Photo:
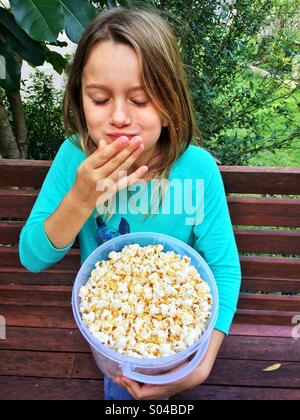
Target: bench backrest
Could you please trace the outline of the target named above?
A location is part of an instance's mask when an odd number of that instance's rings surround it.
[[[242,291],[240,298],[238,317],[241,322],[252,323],[256,322],[277,325],[288,325],[295,314],[300,313],[300,169],[295,168],[246,167],[220,166],[227,194],[229,208],[239,250],[243,276]],[[20,263],[18,255],[18,242],[21,229],[29,215],[44,179],[51,165],[51,161],[13,160],[1,159],[0,164],[0,285],[9,282],[25,284],[71,286],[80,265],[78,240],[64,259],[43,273],[25,273]]]

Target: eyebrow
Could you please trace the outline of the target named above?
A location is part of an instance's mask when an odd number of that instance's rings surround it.
[[[107,91],[109,91],[111,90],[104,85],[98,84],[91,84],[86,87],[88,89],[99,89]],[[143,90],[145,89],[141,86],[135,86],[133,87],[128,89],[128,91],[136,91]]]

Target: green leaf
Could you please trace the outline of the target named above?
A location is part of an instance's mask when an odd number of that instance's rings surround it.
[[[97,10],[89,3],[85,0],[59,0],[63,10],[65,18],[65,29],[67,35],[71,41],[78,44],[83,33],[88,26],[91,22],[97,15]]]
[[[11,13],[4,9],[0,7],[0,32],[2,36],[12,49],[16,51],[21,58],[34,65],[39,66],[43,64],[45,60],[45,58],[43,50],[39,43],[31,39],[21,27],[17,23],[14,17]]]
[[[46,61],[52,65],[54,69],[57,73],[62,74],[67,64],[67,60],[60,54],[58,52],[49,50],[47,47],[45,47]]]
[[[30,37],[37,41],[47,41],[52,42],[56,41],[59,33],[64,27],[64,14],[59,0],[10,0],[13,15],[15,16],[17,22],[25,31]]]
[[[264,369],[263,370],[263,371],[268,372],[272,372],[277,370],[281,368],[282,366],[282,364],[278,363],[279,364],[275,364],[268,367]]]
[[[5,70],[4,74],[1,74],[0,82],[0,86],[4,89],[8,91],[18,91],[20,88],[21,68],[16,61],[13,56],[13,52],[5,43],[0,40],[0,57],[2,57],[1,63],[4,61],[5,66],[4,70]],[[3,73],[3,68],[0,72]]]
[[[56,42],[51,42],[47,44],[50,45],[60,47],[67,47],[68,45],[69,44],[65,41],[62,41],[56,40]]]

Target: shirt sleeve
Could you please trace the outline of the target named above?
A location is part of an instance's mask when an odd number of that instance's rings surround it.
[[[40,272],[61,260],[73,245],[74,241],[66,247],[62,249],[55,248],[47,236],[45,229],[45,221],[58,207],[70,188],[67,175],[68,173],[65,157],[67,145],[65,141],[61,146],[50,168],[27,221],[20,234],[19,247],[19,255],[22,265],[28,270],[32,272]]]
[[[208,264],[214,275],[217,285],[219,296],[219,313],[215,328],[223,332],[228,335],[233,318],[237,308],[237,304],[241,283],[241,271],[239,258],[227,203],[226,196],[222,179],[220,172],[213,158],[209,154],[209,168],[208,175],[204,180],[204,202],[202,208],[202,216],[199,224],[195,224],[193,231],[195,236],[194,249],[199,252]]]

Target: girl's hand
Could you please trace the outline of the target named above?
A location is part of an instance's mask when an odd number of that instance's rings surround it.
[[[148,400],[161,399],[173,396],[201,384],[207,380],[212,370],[220,348],[225,337],[224,333],[214,328],[207,353],[200,364],[195,368],[191,374],[180,380],[175,382],[163,385],[157,385],[141,384],[125,377],[116,377],[117,383],[118,383],[126,388],[133,397],[138,400]],[[172,371],[176,371],[185,365],[185,363]],[[120,382],[118,382],[119,378]]]
[[[157,400],[173,396],[201,384],[206,381],[210,374],[212,368],[210,363],[207,363],[207,360],[205,360],[197,366],[191,374],[180,380],[175,382],[163,385],[142,384],[123,376],[118,376],[115,381],[120,385],[126,388],[129,393],[137,400]],[[174,370],[175,371],[181,368],[184,365],[182,365]]]
[[[78,202],[92,210],[98,205],[104,203],[114,195],[118,191],[134,183],[145,175],[148,170],[147,166],[143,166],[139,168],[129,176],[123,176],[120,180],[119,175],[120,171],[127,171],[144,150],[144,146],[140,137],[134,137],[130,140],[123,136],[108,145],[101,139],[98,149],[79,166],[75,182],[72,188],[72,193]],[[108,186],[113,187],[106,191]]]

